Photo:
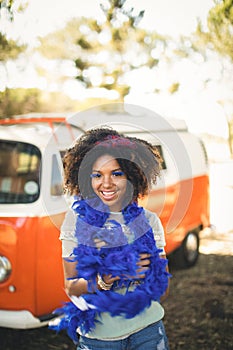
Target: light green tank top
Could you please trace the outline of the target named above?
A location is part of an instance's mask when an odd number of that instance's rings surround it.
[[[138,315],[131,319],[126,319],[120,316],[113,317],[108,313],[102,313],[100,318],[96,318],[102,323],[97,323],[95,329],[91,332],[85,335],[86,337],[104,340],[114,340],[123,339],[136,332],[146,327],[151,324],[156,322],[162,319],[164,315],[164,310],[161,305],[157,302],[152,302],[151,306]]]

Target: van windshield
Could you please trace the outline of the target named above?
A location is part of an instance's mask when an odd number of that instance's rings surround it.
[[[39,149],[35,146],[31,144],[21,142],[0,140],[0,203],[8,204],[25,203],[32,203],[38,199],[40,190],[40,176],[41,154]]]

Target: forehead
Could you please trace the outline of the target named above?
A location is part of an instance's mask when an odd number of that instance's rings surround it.
[[[96,159],[96,160],[93,165],[93,170],[113,169],[117,169],[121,167],[120,166],[118,162],[115,158],[108,154],[105,154]]]

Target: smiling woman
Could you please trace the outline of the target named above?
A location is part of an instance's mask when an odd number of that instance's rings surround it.
[[[63,314],[58,326],[52,327],[58,330],[67,329],[68,333],[74,341],[79,341],[78,350],[83,348],[94,349],[106,348],[110,349],[168,349],[167,340],[162,320],[164,313],[160,301],[167,293],[169,278],[164,248],[165,242],[163,229],[160,221],[156,214],[138,206],[138,198],[145,195],[156,181],[160,171],[161,159],[157,149],[149,143],[135,137],[126,137],[109,128],[90,129],[78,139],[73,147],[66,152],[63,159],[66,191],[74,197],[72,210],[68,211],[61,230],[61,234],[66,292],[72,301],[56,312]]]

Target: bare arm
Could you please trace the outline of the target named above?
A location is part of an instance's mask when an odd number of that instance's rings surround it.
[[[161,296],[160,301],[162,302],[167,298],[169,294],[170,280],[169,278],[168,282],[168,286],[164,294]],[[166,259],[166,255],[162,255],[159,257]],[[169,272],[169,269],[167,264],[166,269],[166,271]]]
[[[68,295],[74,295],[79,297],[83,294],[89,293],[91,292],[95,292],[95,290],[91,291],[88,290],[88,283],[85,279],[81,278],[76,278],[77,274],[76,266],[77,262],[71,262],[64,259],[63,260],[63,266],[65,282],[65,290]],[[139,274],[135,277],[133,278],[143,278],[146,276],[142,273],[147,270],[150,263],[149,256],[149,254],[141,254],[140,258],[141,258],[139,262],[138,263],[139,268],[137,270]],[[119,277],[113,277],[110,275],[103,275],[102,277],[103,281],[107,284],[111,284],[115,282],[113,281],[119,280]],[[97,285],[99,290],[101,290],[101,288]]]
[[[63,260],[63,266],[65,282],[65,290],[68,295],[74,295],[79,296],[85,293],[88,293],[87,285],[87,281],[81,278],[80,279],[76,278],[77,274],[76,267],[77,262],[69,262],[64,259]]]
[[[71,296],[71,295],[80,296],[91,292],[95,292],[94,287],[92,291],[88,290],[88,281],[82,278],[77,278],[77,273],[76,266],[77,262],[70,262],[63,258],[63,266],[65,282],[65,289],[67,294]],[[138,266],[138,275],[133,278],[145,278],[145,274],[142,272],[146,272],[150,263],[150,254],[141,254],[140,259],[137,264]],[[120,279],[118,277],[113,277],[110,275],[105,275],[101,276],[104,283],[109,284],[115,283],[113,282]],[[97,241],[97,247],[100,247],[104,245],[103,242]],[[162,301],[166,298],[168,294],[168,288],[166,292],[162,297]],[[161,255],[162,259],[167,257],[165,255]],[[98,289],[101,290],[101,287],[97,284]]]
[[[64,259],[63,260],[63,266],[65,281],[65,290],[68,295],[74,295],[79,297],[83,294],[86,294],[91,292],[95,292],[94,288],[93,287],[93,291],[89,291],[88,288],[88,281],[82,278],[76,278],[77,274],[76,266],[77,262],[70,262]],[[102,277],[103,281],[107,284],[110,284],[119,279],[118,277],[114,277],[114,278],[110,275],[103,275]],[[97,282],[97,286],[100,291],[102,287],[100,287]]]

